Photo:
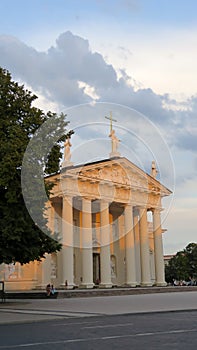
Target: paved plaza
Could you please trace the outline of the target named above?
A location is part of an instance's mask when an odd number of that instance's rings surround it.
[[[27,322],[57,319],[109,315],[118,315],[142,313],[189,310],[197,310],[197,291],[191,291],[189,292],[182,292],[150,294],[135,295],[91,297],[74,298],[42,299],[7,300],[6,303],[0,304],[0,324],[23,322]]]

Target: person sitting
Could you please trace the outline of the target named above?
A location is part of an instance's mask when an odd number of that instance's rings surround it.
[[[46,289],[46,296],[49,297],[50,297],[51,293],[51,285],[49,284],[47,284]]]
[[[52,284],[51,289],[51,295],[55,295],[57,293],[55,288]]]

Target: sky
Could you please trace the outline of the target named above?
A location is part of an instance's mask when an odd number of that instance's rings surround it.
[[[151,162],[155,158],[159,172],[158,178],[162,183],[172,190],[173,194],[163,201],[164,211],[162,225],[167,231],[163,234],[164,254],[173,254],[183,249],[191,242],[197,242],[197,117],[197,2],[193,0],[113,0],[72,1],[60,0],[0,0],[1,19],[0,24],[0,66],[9,70],[13,78],[38,96],[36,105],[46,111],[65,112],[75,133],[71,140],[72,146],[72,159],[75,164],[99,159],[108,158],[109,149],[108,126],[105,116],[112,111],[113,117],[118,121],[113,123],[117,136],[121,139],[120,153],[141,167],[145,172],[150,172]]]

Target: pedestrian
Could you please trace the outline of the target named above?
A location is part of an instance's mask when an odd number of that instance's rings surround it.
[[[46,289],[46,296],[49,297],[50,297],[51,293],[51,285],[49,284],[47,284]]]
[[[51,289],[51,295],[54,295],[56,292],[56,290],[54,286],[52,284]]]

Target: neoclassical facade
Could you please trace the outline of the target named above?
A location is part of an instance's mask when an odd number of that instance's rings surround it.
[[[163,196],[169,195],[170,191],[162,185],[152,176],[145,173],[126,158],[118,157],[113,157],[102,161],[78,166],[71,166],[63,168],[60,174],[55,175],[49,179],[56,183],[51,197],[49,213],[51,229],[62,234],[62,241],[63,247],[57,264],[61,266],[59,278],[56,282],[60,287],[66,284],[69,289],[75,286],[86,288],[93,288],[98,282],[101,287],[109,288],[115,285],[119,286],[124,285],[134,287],[138,285],[145,286],[150,286],[154,284],[161,286],[165,286],[161,220],[160,215],[162,208],[161,201]]]
[[[108,159],[81,165],[72,165],[71,160],[70,148],[71,144],[67,142],[64,158],[60,172],[46,178],[46,181],[53,181],[54,185],[50,199],[47,205],[48,224],[54,235],[58,234],[62,244],[62,250],[56,254],[48,255],[41,263],[35,262],[23,267],[19,264],[14,267],[15,278],[9,272],[9,266],[4,267],[4,277],[7,289],[21,289],[44,288],[47,283],[52,283],[58,288],[92,288],[96,286],[109,289],[113,286],[126,286],[130,287],[143,286],[165,286],[164,265],[162,236],[163,230],[161,224],[162,198],[172,193],[156,179],[157,172],[154,161],[149,175],[127,159],[121,156],[117,151],[117,144],[113,144],[112,151]]]

